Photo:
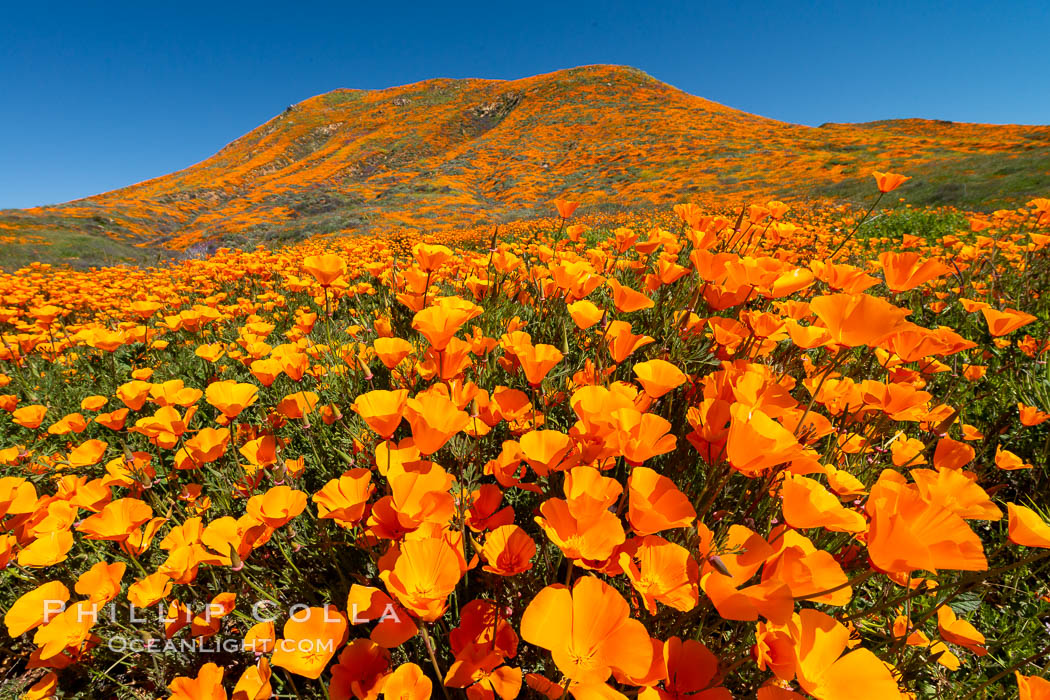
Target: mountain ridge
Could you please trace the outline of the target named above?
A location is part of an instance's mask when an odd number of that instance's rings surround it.
[[[0,240],[13,244],[62,240],[70,236],[101,235],[125,247],[180,249],[224,243],[293,240],[312,234],[409,229],[427,231],[470,226],[545,213],[551,198],[565,195],[593,206],[609,203],[633,209],[693,200],[708,205],[762,196],[790,199],[815,194],[850,198],[849,183],[861,182],[871,169],[890,168],[902,171],[976,158],[996,161],[1050,155],[1050,126],[986,125],[912,119],[812,127],[769,119],[686,93],[634,68],[596,64],[513,80],[436,78],[378,90],[340,88],[299,102],[224,146],[212,156],[178,171],[67,203],[0,212]]]

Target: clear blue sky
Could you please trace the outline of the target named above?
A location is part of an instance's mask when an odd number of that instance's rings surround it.
[[[297,2],[236,4],[224,2],[6,2],[0,20],[0,208],[60,202],[116,188],[189,166],[303,98],[341,87],[380,88],[435,77],[516,78],[584,64],[609,63],[633,65],[688,92],[764,116],[804,124],[916,117],[999,123],[1050,123],[1050,59],[1046,47],[1050,2],[713,2],[482,2]]]

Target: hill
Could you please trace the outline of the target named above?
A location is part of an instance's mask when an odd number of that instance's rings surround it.
[[[36,256],[57,260],[146,260],[170,250],[298,239],[315,234],[407,228],[424,231],[485,224],[547,212],[551,198],[565,196],[587,203],[610,202],[630,208],[691,200],[710,205],[754,197],[828,197],[846,200],[871,191],[868,171],[882,167],[920,176],[900,192],[915,202],[991,207],[1008,204],[1050,190],[1050,127],[978,125],[916,119],[808,127],[771,120],[692,96],[634,69],[614,66],[587,66],[514,81],[437,79],[383,90],[336,90],[298,103],[200,163],[180,171],[125,188],[61,205],[0,212],[0,237],[8,266]],[[967,190],[967,178],[987,184]]]

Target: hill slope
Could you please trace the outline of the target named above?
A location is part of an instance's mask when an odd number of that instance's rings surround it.
[[[804,127],[762,118],[686,94],[639,71],[615,66],[588,66],[514,81],[437,79],[383,90],[338,90],[306,100],[231,143],[209,159],[181,171],[114,191],[62,205],[0,212],[0,240],[15,245],[52,244],[76,252],[95,245],[103,256],[150,248],[182,249],[205,241],[248,242],[299,238],[309,234],[405,227],[428,230],[488,223],[544,210],[551,198],[567,195],[587,203],[634,207],[687,200],[711,203],[749,196],[849,196],[873,166],[908,172],[922,169],[949,178],[978,172],[986,180],[998,174],[1009,181],[993,199],[1044,193],[1050,183],[1042,164],[1050,163],[1050,127],[995,126],[912,120]],[[933,184],[925,198],[950,202],[959,198]]]

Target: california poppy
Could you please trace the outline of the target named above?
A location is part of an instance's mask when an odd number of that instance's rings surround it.
[[[903,175],[885,172],[873,171],[872,175],[875,179],[879,191],[884,194],[892,191],[898,188],[905,182],[911,178]]]
[[[627,603],[614,588],[591,575],[577,580],[571,590],[563,585],[548,586],[540,591],[527,606],[521,621],[521,636],[525,641],[550,651],[559,670],[573,681],[584,683],[602,683],[608,679],[615,668],[628,675],[639,676],[650,667],[652,650],[645,627],[639,622],[629,617],[630,609]]]
[[[334,606],[329,605],[324,607],[312,607],[292,613],[289,620],[284,625],[282,638],[277,640],[271,660],[273,665],[287,670],[294,674],[313,679],[318,678],[339,647],[346,641],[348,630],[347,618]]]

